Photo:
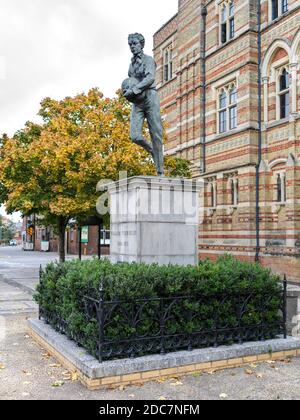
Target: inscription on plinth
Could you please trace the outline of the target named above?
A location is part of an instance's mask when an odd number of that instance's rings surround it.
[[[107,185],[110,198],[111,238],[111,260],[115,263],[126,262],[168,264],[193,265],[198,263],[198,241],[199,223],[201,219],[201,207],[200,192],[203,185],[203,181],[150,177],[135,177]]]

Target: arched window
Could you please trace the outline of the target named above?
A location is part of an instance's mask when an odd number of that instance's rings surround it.
[[[290,113],[290,75],[286,69],[284,68],[280,74],[279,79],[279,109],[280,119],[283,119],[288,117]]]
[[[288,0],[271,0],[270,3],[271,10],[271,14],[270,15],[272,20],[274,20],[276,19],[283,14],[287,13],[289,9],[289,4]]]
[[[279,0],[272,0],[272,20],[274,20],[278,18],[279,16]]]
[[[239,188],[238,179],[236,178],[232,178],[230,182],[231,196],[231,205],[233,206],[237,206],[239,202]]]
[[[238,124],[237,99],[238,95],[237,94],[237,89],[234,83],[230,85],[225,87],[220,91],[219,98],[218,108],[219,112],[219,133],[221,134],[226,132],[230,130],[236,129]]]
[[[286,194],[286,174],[283,172],[277,174],[277,201],[278,203],[282,203],[286,202],[287,195]]]
[[[211,207],[214,208],[215,206],[215,195],[214,184],[211,184]]]
[[[219,132],[222,133],[226,132],[227,130],[227,95],[225,91],[223,90],[220,95],[219,98]]]
[[[231,1],[229,5],[229,38],[232,39],[234,38],[235,34],[235,23],[234,19],[235,9],[234,1]]]
[[[234,38],[235,34],[235,7],[234,0],[232,0],[228,3],[229,2],[224,2],[221,6],[221,17],[220,22],[221,20],[221,26],[220,30],[221,34],[221,43],[223,44],[230,40]]]
[[[230,104],[229,109],[229,126],[230,130],[237,128],[237,90],[235,86],[233,86],[229,92],[229,100]]]
[[[216,181],[212,182],[210,187],[211,199],[211,206],[212,208],[216,208],[217,206],[217,188]]]
[[[282,12],[283,14],[287,12],[288,12],[289,6],[288,0],[282,0]]]
[[[169,46],[164,52],[164,82],[167,82],[172,79],[173,75],[173,53],[172,46]]]

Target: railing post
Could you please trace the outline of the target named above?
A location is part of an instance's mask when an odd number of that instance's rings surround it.
[[[42,265],[40,265],[39,272],[39,284],[41,288],[42,282],[42,273],[43,275]],[[39,307],[38,314],[39,320],[41,320],[42,316],[41,306],[39,303]]]
[[[160,326],[161,332],[160,330],[161,336],[161,355],[165,355],[166,351],[165,350],[165,323],[164,304],[164,300],[162,297],[160,300]]]
[[[104,333],[104,286],[102,281],[101,279],[99,290],[99,295],[98,316],[99,327],[98,348],[98,358],[100,363],[104,362],[103,361],[103,353]]]
[[[243,304],[241,296],[239,296],[238,299],[238,332],[239,344],[241,345],[243,344],[243,340],[242,323],[242,317],[243,315],[242,310]]]
[[[286,275],[284,275],[283,288],[283,313],[284,331],[284,339],[287,339],[287,284],[288,284]]]

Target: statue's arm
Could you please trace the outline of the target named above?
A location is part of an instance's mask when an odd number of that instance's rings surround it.
[[[136,94],[140,94],[141,93],[145,90],[152,86],[155,81],[156,77],[156,64],[153,58],[149,56],[146,62],[145,77],[145,78],[133,88],[133,92]]]

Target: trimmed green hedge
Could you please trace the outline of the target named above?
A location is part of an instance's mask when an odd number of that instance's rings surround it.
[[[166,334],[192,333],[205,329],[212,329],[217,315],[221,328],[237,326],[236,301],[245,294],[251,294],[251,298],[247,303],[247,310],[243,317],[243,327],[250,327],[261,323],[273,325],[281,321],[279,310],[282,303],[280,279],[259,265],[241,262],[227,255],[214,263],[207,260],[200,263],[197,267],[167,266],[136,264],[126,264],[114,265],[107,261],[92,260],[81,262],[76,260],[62,264],[49,264],[43,272],[41,284],[37,288],[36,300],[43,310],[65,320],[66,334],[71,338],[81,337],[81,344],[93,354],[97,355],[97,342],[99,330],[96,318],[88,320],[85,314],[85,303],[82,296],[86,295],[99,299],[99,285],[103,285],[103,297],[105,301],[133,301],[146,298],[151,299],[184,296],[196,297],[192,299],[184,299],[172,312],[172,321],[166,324]],[[123,320],[122,311],[115,313],[111,324],[105,331],[105,340],[125,340],[137,336],[151,336],[154,332],[153,316],[159,309],[158,302],[153,301],[144,314],[142,323],[135,329]],[[191,322],[184,315],[189,309],[198,314]],[[262,302],[270,295],[273,297],[266,303]],[[197,296],[202,296],[201,303],[197,300]],[[262,303],[265,305],[262,313]]]

